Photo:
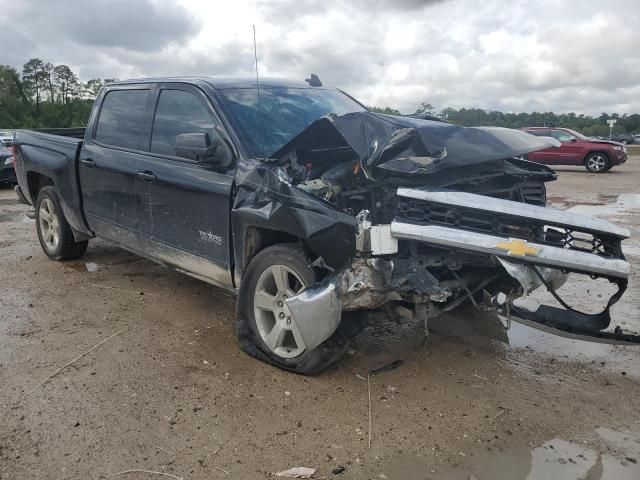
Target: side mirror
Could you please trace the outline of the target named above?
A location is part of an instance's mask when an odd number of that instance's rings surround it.
[[[200,133],[191,133],[179,134],[176,139],[175,151],[177,156],[191,160],[202,164],[226,167],[230,165],[233,156],[230,148],[220,134],[214,129],[212,134],[199,132]]]
[[[570,142],[576,142],[577,140],[578,139],[574,136],[573,135],[570,139]]]

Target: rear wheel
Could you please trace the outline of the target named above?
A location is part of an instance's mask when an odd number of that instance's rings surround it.
[[[304,374],[316,374],[338,360],[345,353],[349,342],[348,338],[338,331],[314,349],[307,349],[294,318],[288,310],[285,301],[317,281],[317,277],[301,247],[296,244],[282,244],[266,248],[254,257],[244,275],[237,303],[237,334],[242,349],[251,356],[285,369]]]
[[[608,171],[611,167],[611,165],[608,156],[604,153],[599,152],[595,152],[588,155],[585,160],[585,166],[588,171],[594,173],[602,173]]]
[[[54,187],[50,186],[46,186],[39,191],[35,207],[36,215],[36,227],[38,236],[42,249],[49,258],[56,260],[67,260],[81,257],[87,249],[88,241],[76,242],[73,235],[71,228],[64,216],[57,193]]]

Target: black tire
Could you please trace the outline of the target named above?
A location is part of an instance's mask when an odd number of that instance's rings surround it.
[[[592,152],[585,157],[584,163],[585,167],[589,172],[594,173],[605,173],[611,169],[611,163],[607,154],[603,152]]]
[[[36,217],[36,229],[41,246],[45,254],[50,258],[54,260],[67,260],[79,258],[85,253],[88,245],[88,241],[76,242],[71,228],[64,216],[55,187],[51,186],[45,186],[39,192],[37,198],[35,207]],[[49,214],[54,215],[55,228],[52,229],[57,231],[57,242],[47,241],[49,230],[44,226],[49,224],[45,218],[45,214]]]
[[[307,286],[317,281],[317,275],[311,267],[303,249],[297,244],[281,244],[265,248],[253,258],[244,274],[237,301],[237,337],[243,351],[253,357],[276,366],[299,374],[310,375],[316,374],[330,366],[343,356],[349,346],[349,338],[339,329],[323,343],[314,349],[304,351],[296,357],[290,358],[283,358],[272,351],[265,343],[259,332],[254,312],[254,298],[258,281],[262,274],[272,267],[279,265],[285,266],[292,270]]]

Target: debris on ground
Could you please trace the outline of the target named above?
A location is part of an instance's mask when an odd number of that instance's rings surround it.
[[[22,399],[23,399],[32,394],[36,390],[62,371],[66,368],[74,363],[78,360],[90,353],[105,343],[112,338],[116,336],[122,332],[120,330],[114,334],[103,340],[97,344],[87,351],[83,353],[69,362],[65,364],[39,383],[29,391],[23,395]]]
[[[293,467],[293,468],[273,474],[277,477],[296,478],[310,478],[315,474],[316,470],[312,468],[306,467]]]
[[[376,368],[369,370],[369,375],[373,376],[390,371],[394,370],[402,365],[405,362],[402,360],[395,360],[395,361],[377,368]]]

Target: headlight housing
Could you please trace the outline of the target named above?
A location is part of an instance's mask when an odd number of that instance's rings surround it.
[[[620,146],[613,146],[613,149],[619,151],[624,151],[624,147]]]

